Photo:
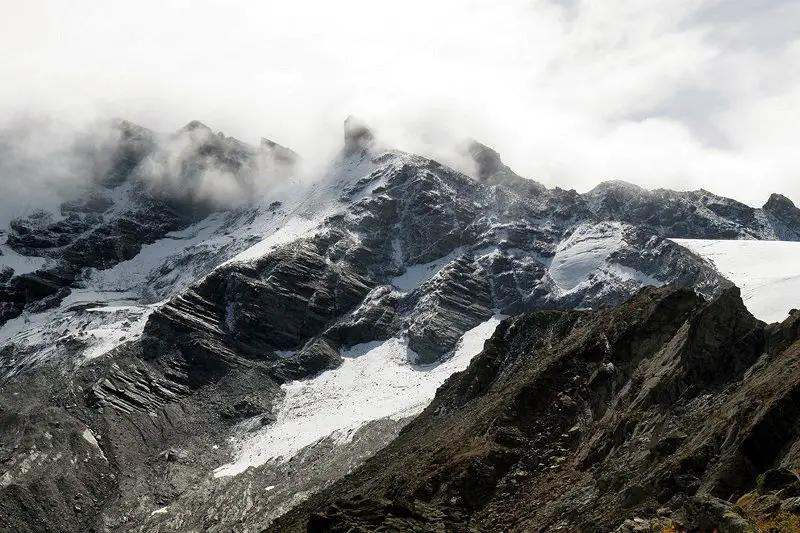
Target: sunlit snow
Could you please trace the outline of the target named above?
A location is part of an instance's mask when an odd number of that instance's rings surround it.
[[[710,240],[674,239],[675,242],[691,250],[714,264],[718,271],[741,289],[743,301],[753,315],[768,323],[784,320],[792,308],[800,308],[800,243],[783,241],[735,240]]]
[[[484,341],[493,333],[502,316],[497,315],[464,334],[458,345],[452,358],[438,365],[419,366],[408,363],[415,357],[403,339],[395,339],[358,345],[343,353],[344,362],[339,368],[328,371],[312,379],[292,382],[283,386],[286,394],[277,416],[277,421],[261,431],[234,439],[235,457],[233,462],[216,469],[216,477],[236,475],[253,466],[257,466],[272,460],[287,460],[303,448],[329,436],[341,442],[348,442],[357,430],[368,422],[387,417],[397,419],[418,414],[430,403],[438,387],[451,375],[466,368],[472,358],[482,350]]]
[[[460,254],[461,250],[459,249],[443,257],[428,263],[415,265],[407,267],[405,272],[400,276],[396,277],[391,281],[392,285],[401,291],[406,292],[411,292],[425,282],[432,278]]]
[[[24,256],[19,254],[4,244],[0,244],[0,270],[3,267],[9,267],[13,269],[16,276],[33,272],[41,268],[45,265],[47,259],[40,257]],[[0,240],[4,241],[8,237],[2,236]]]
[[[591,277],[612,277],[623,281],[631,280],[643,285],[662,285],[663,282],[634,269],[622,266],[611,260],[612,254],[627,245],[624,238],[625,225],[618,222],[603,222],[601,223],[580,225],[569,238],[560,243],[550,263],[549,275],[561,291],[566,293],[578,290],[591,281]]]

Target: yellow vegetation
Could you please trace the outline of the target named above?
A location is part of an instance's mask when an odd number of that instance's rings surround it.
[[[763,533],[800,533],[800,516],[784,512],[779,512],[767,518],[757,520],[756,525],[759,531]]]

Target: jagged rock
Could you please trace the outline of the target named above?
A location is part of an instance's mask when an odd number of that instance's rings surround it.
[[[474,160],[477,166],[477,178],[483,181],[496,174],[510,169],[502,163],[498,152],[476,141],[467,141],[467,150]]]
[[[453,262],[433,280],[429,282],[432,286],[423,288],[423,293],[429,292],[430,296],[422,296],[412,317],[408,330],[409,346],[419,357],[418,362],[422,364],[432,363],[447,352],[466,331],[486,320],[492,316],[490,286],[479,272],[475,272],[471,257],[465,256]]]
[[[78,273],[76,268],[68,263],[59,263],[51,267],[43,269],[27,274],[22,274],[13,278],[9,284],[13,289],[24,293],[26,303],[32,303],[44,298],[54,295],[74,282]]]
[[[71,289],[68,287],[62,287],[53,294],[35,302],[29,306],[29,310],[34,313],[40,312],[57,307],[59,306],[64,299],[71,294]]]
[[[299,353],[290,358],[282,359],[274,365],[271,371],[274,378],[280,382],[295,380],[314,376],[325,370],[336,368],[341,364],[342,360],[336,347],[326,340],[318,340],[302,349]]]
[[[19,288],[3,284],[0,288],[0,324],[4,324],[5,322],[18,316],[22,313],[26,302],[26,298],[25,291]]]
[[[758,533],[758,530],[754,524],[742,516],[742,511],[726,501],[708,496],[697,496],[687,500],[682,513],[691,520],[686,523],[701,530],[711,530],[728,531],[732,533]]]
[[[183,461],[189,458],[189,454],[186,450],[172,448],[163,451],[158,456],[168,462],[174,462]]]
[[[768,470],[758,477],[757,482],[757,489],[760,494],[780,490],[790,485],[797,483],[800,479],[796,473],[784,467],[781,468]]]
[[[780,503],[780,509],[783,511],[794,514],[800,514],[800,497],[792,497],[784,500]]]
[[[0,266],[0,284],[4,284],[8,282],[12,278],[14,274],[14,269],[6,266]]]
[[[666,531],[679,531],[683,530],[681,526],[671,519],[662,517],[649,519],[639,518],[635,518],[626,520],[615,529],[613,533],[648,533]]]
[[[800,211],[791,200],[784,196],[776,193],[773,193],[763,207],[762,210],[773,223],[776,228],[776,236],[783,240],[796,240],[800,239],[800,231],[797,230],[800,226]]]
[[[489,185],[501,185],[522,194],[533,196],[540,195],[546,192],[546,187],[531,179],[526,179],[519,176],[503,163],[498,152],[474,140],[468,140],[465,144],[465,149],[475,162],[476,168],[476,176],[480,181]]]
[[[402,298],[388,286],[383,285],[374,289],[365,297],[363,302],[348,316],[337,322],[331,329],[326,332],[326,336],[345,346],[352,346],[376,340],[385,340],[398,330],[397,319],[397,308]]]

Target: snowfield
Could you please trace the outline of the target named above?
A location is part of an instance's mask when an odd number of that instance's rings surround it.
[[[397,338],[355,346],[343,352],[344,362],[339,368],[325,372],[314,378],[283,384],[286,395],[278,412],[276,422],[256,433],[245,433],[249,426],[244,423],[238,436],[231,438],[235,451],[233,462],[217,468],[214,473],[215,477],[235,475],[270,461],[286,461],[303,448],[329,437],[340,443],[349,442],[356,431],[369,422],[383,418],[400,419],[418,414],[431,402],[438,387],[453,373],[466,369],[472,358],[482,350],[485,340],[490,337],[504,316],[496,315],[464,334],[451,358],[437,365],[420,366],[409,363],[417,357],[408,347],[405,341]]]
[[[753,315],[768,323],[781,321],[787,318],[790,310],[800,307],[800,242],[743,240],[710,240],[672,239],[678,244],[687,248],[713,263],[719,272],[739,287],[745,304]]]
[[[574,290],[587,280],[590,275],[605,266],[611,253],[618,248],[623,245],[623,225],[619,223],[606,223],[594,225],[583,225],[577,228],[570,237],[559,245],[552,260],[549,271],[551,277],[561,290],[566,292]]]
[[[33,272],[45,266],[47,260],[43,257],[23,256],[19,254],[4,244],[0,244],[0,270],[3,267],[8,267],[14,270],[15,275],[20,275]],[[0,238],[4,241],[8,238],[4,236]]]
[[[559,244],[549,264],[549,275],[557,287],[565,294],[578,291],[598,279],[608,280],[609,285],[621,282],[633,281],[641,285],[663,285],[663,282],[634,269],[622,266],[613,261],[612,254],[622,248],[630,246],[624,239],[625,224],[618,222],[602,222],[591,224],[582,224],[573,232],[571,236]]]

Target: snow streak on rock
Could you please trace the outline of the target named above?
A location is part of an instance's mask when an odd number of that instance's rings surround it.
[[[482,350],[483,343],[494,331],[502,316],[496,315],[466,333],[461,339],[453,357],[438,365],[417,366],[410,363],[415,357],[405,341],[397,338],[355,346],[343,352],[344,362],[339,368],[328,371],[315,378],[288,383],[283,386],[286,396],[278,412],[277,421],[268,427],[253,434],[242,433],[233,443],[237,451],[234,461],[217,469],[214,476],[227,476],[239,474],[251,466],[257,466],[272,460],[286,461],[303,448],[329,436],[341,443],[348,442],[354,433],[366,423],[383,418],[399,419],[416,415],[423,410],[432,399],[438,387],[451,375],[466,368],[472,358]],[[242,426],[244,433],[249,428]]]

